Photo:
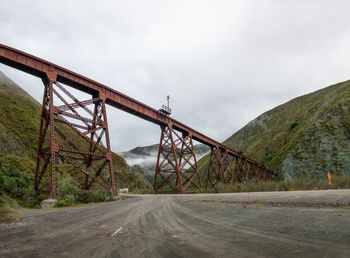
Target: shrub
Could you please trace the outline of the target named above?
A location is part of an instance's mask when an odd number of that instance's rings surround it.
[[[29,188],[32,183],[32,179],[29,176],[22,173],[14,166],[10,165],[10,166],[4,168],[1,161],[0,162],[0,191],[14,198],[19,199],[24,199],[28,196],[29,192]]]
[[[58,199],[56,202],[55,206],[57,207],[61,207],[70,206],[74,204],[75,202],[75,196],[71,194],[66,194],[68,195],[65,195],[63,199]]]
[[[68,206],[68,205],[65,200],[57,200],[55,204],[55,207],[64,207]]]
[[[146,186],[141,188],[137,188],[133,189],[132,193],[139,194],[151,194],[153,191],[153,187],[149,184],[150,185],[146,185]]]
[[[82,190],[72,180],[71,176],[69,174],[65,174],[57,176],[56,186],[59,188],[58,195],[58,199],[55,206],[59,207],[70,206],[76,203],[77,196],[79,196],[80,195]]]
[[[77,197],[77,201],[81,203],[88,203],[105,201],[108,199],[109,195],[109,194],[104,187],[100,186],[102,185],[95,184],[87,191],[81,191]]]

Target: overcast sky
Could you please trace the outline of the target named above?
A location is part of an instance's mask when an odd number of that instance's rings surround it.
[[[166,96],[170,95],[174,118],[219,141],[223,141],[247,123],[266,111],[293,98],[319,89],[332,84],[350,79],[350,22],[349,17],[350,1],[294,0],[216,1],[124,0],[107,1],[35,0],[1,0],[0,13],[0,42],[50,61],[105,84],[155,108],[159,108],[166,100]],[[160,127],[110,107],[108,111],[112,150],[122,151],[159,142]],[[41,102],[44,87],[40,80],[0,64],[0,69]]]

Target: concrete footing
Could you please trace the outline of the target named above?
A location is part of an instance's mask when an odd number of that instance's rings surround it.
[[[46,209],[53,208],[55,205],[57,200],[55,199],[46,199],[41,202],[41,207],[42,209]]]

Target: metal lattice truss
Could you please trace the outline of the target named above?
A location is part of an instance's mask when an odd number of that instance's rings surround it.
[[[213,147],[211,151],[209,164],[206,182],[206,187],[216,189],[218,182],[227,183],[246,183],[250,181],[266,180],[270,180],[272,177],[272,173],[270,173],[263,168],[255,165],[254,163],[250,163],[244,156],[240,157],[232,157],[227,151],[223,151],[218,148]]]
[[[191,134],[184,135],[186,134],[179,135],[179,132],[172,129],[172,125],[170,124],[167,126],[161,127],[162,130],[161,135],[154,180],[154,192],[175,192],[182,193],[200,189],[202,188],[201,179],[199,173]]]
[[[236,158],[234,168],[234,173],[233,173],[231,178],[231,182],[246,183],[252,181],[266,180],[270,180],[272,179],[272,175],[271,173],[267,173],[264,169],[251,163],[247,162],[247,159],[241,158]]]
[[[225,182],[233,175],[231,168],[231,158],[227,152],[224,152],[217,148],[213,148],[211,151],[209,164],[206,183],[206,187],[213,188],[215,188],[217,183],[220,181]]]
[[[68,173],[87,190],[96,182],[103,186],[110,192],[112,196],[116,196],[114,181],[114,175],[112,171],[112,158],[110,147],[106,114],[105,103],[105,97],[103,93],[90,99],[84,101],[80,101],[68,90],[66,86],[49,79],[43,80],[45,86],[43,100],[37,155],[37,163],[34,186],[36,192],[41,192],[50,191],[50,198],[56,198],[57,194],[56,181],[56,171],[60,173]]]

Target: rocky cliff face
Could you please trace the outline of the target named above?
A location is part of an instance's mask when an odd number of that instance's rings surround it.
[[[287,178],[302,176],[307,176],[317,178],[322,178],[326,176],[328,171],[337,174],[350,174],[350,81],[346,81],[294,99],[263,114],[249,123],[226,140],[225,144],[266,165],[279,173],[280,177]],[[207,156],[201,163],[207,163]]]

